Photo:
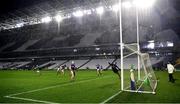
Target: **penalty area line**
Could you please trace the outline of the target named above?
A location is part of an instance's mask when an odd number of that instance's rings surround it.
[[[100,103],[100,104],[104,104],[105,103],[112,99],[124,91],[120,91],[118,92],[107,99]]]
[[[57,103],[46,101],[39,100],[27,98],[18,97],[6,96],[4,97],[14,99],[18,100],[22,100],[36,102],[40,103],[53,104],[57,104]]]
[[[100,104],[104,104],[108,102],[108,101],[112,99],[124,91],[121,90],[119,91],[115,94],[111,96],[107,99],[100,103]],[[126,89],[130,88],[128,87],[126,88],[124,89]]]
[[[96,78],[87,80],[83,80],[76,82],[64,84],[52,86],[39,89],[32,90],[18,93],[12,94],[5,96],[3,97],[8,98],[15,99],[24,100],[36,102],[49,103],[54,103],[52,102],[38,100],[27,98],[19,97],[15,97],[15,96],[24,94],[31,93],[44,90],[51,89],[53,88],[65,86],[77,84],[81,83],[88,82],[95,80],[102,79],[103,78],[107,78],[111,76],[107,76],[100,78]]]

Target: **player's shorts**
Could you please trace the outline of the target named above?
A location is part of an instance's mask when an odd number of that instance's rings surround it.
[[[74,77],[75,75],[75,71],[71,70],[71,73]]]
[[[97,67],[97,71],[100,71],[99,67],[98,69]]]
[[[64,69],[62,69],[61,72],[64,72]]]

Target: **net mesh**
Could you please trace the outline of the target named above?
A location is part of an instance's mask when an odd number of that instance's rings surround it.
[[[142,65],[144,70],[144,74],[142,75],[141,76],[145,75],[144,76],[143,80],[146,82],[143,82],[149,84],[153,92],[155,91],[157,84],[157,80],[154,72],[152,68],[151,62],[149,56],[150,55],[146,53],[142,53],[140,56]]]
[[[122,68],[124,69],[123,74],[123,89],[125,89],[125,91],[136,92],[146,92],[151,93],[155,92],[155,91],[157,84],[157,80],[154,72],[152,68],[151,62],[149,56],[149,54],[145,53],[138,53],[137,46],[136,44],[128,44],[124,45],[124,51],[125,49],[127,54],[127,49],[129,51],[128,54],[134,53],[135,54],[131,55],[131,58],[126,54],[124,55],[123,62],[124,67]],[[137,57],[139,56],[140,58],[140,69],[138,72],[138,61]],[[134,82],[132,82],[132,75],[134,78]],[[133,75],[131,74],[133,73]],[[127,56],[129,57],[126,57]],[[133,72],[132,71],[133,69]],[[141,77],[138,77],[139,76]]]

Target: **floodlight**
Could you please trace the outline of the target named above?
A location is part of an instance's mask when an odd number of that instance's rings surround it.
[[[147,48],[152,49],[154,49],[155,45],[155,43],[151,42],[153,43],[149,43],[147,46]]]
[[[112,10],[116,12],[119,11],[120,5],[116,4],[112,6]]]
[[[57,22],[61,22],[62,21],[62,17],[60,15],[56,15],[55,18],[55,19]]]
[[[138,8],[147,8],[152,7],[152,6],[155,2],[155,0],[133,0],[133,4]]]
[[[73,52],[77,52],[79,50],[75,49],[74,48]]]
[[[130,1],[126,1],[122,3],[123,7],[127,8],[128,9],[132,7],[132,3]]]
[[[96,7],[96,12],[101,15],[102,14],[104,13],[104,8],[102,7],[98,7],[97,9]]]
[[[151,43],[154,43],[156,41],[153,40],[151,40],[147,42]]]
[[[81,12],[80,10],[75,12],[72,14],[76,17],[82,17],[84,15],[82,11]]]
[[[84,10],[84,14],[90,15],[91,13],[92,15],[92,11],[90,10]]]
[[[173,47],[174,45],[174,43],[173,42],[169,42],[168,40],[167,45],[167,47]]]
[[[23,26],[25,24],[21,23],[19,23],[15,25],[17,26],[15,27],[19,28]]]
[[[52,18],[50,17],[45,17],[40,20],[44,23],[48,23],[52,21]]]
[[[66,15],[64,18],[69,18],[67,19],[71,18],[71,14]]]
[[[94,49],[97,51],[99,51],[101,49],[97,47],[97,48]]]

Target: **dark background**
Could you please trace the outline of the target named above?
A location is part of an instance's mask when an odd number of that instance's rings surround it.
[[[49,0],[0,0],[0,14],[2,15],[3,14],[7,14],[5,13],[10,12],[17,9],[23,8],[29,6],[34,5],[41,2],[47,1]]]

